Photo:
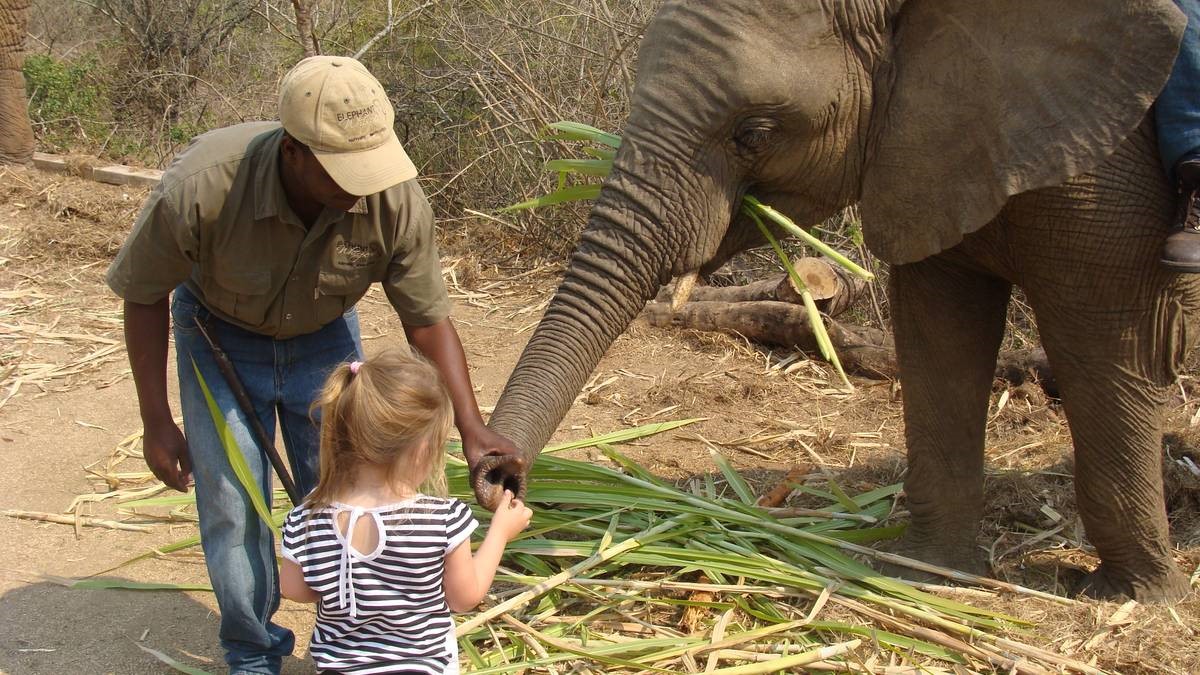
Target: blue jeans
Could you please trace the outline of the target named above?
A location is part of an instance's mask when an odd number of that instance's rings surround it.
[[[211,350],[195,326],[200,320],[230,358],[264,428],[273,441],[278,418],[293,477],[301,494],[308,494],[318,479],[319,433],[310,415],[310,407],[333,368],[362,354],[358,317],[353,309],[316,332],[280,341],[236,327],[211,315],[192,293],[181,286],[175,291],[171,307],[184,427],[193,473],[203,552],[221,614],[220,638],[231,672],[278,674],[283,657],[293,652],[293,632],[270,622],[280,602],[274,540],[271,530],[262,523],[230,466],[193,368],[193,359],[245,456],[259,487],[270,503],[272,468],[215,363]]]
[[[1185,155],[1200,148],[1200,0],[1174,0],[1185,14],[1188,21],[1176,61],[1166,85],[1156,101],[1155,106],[1160,155],[1168,176],[1174,181],[1174,166]]]

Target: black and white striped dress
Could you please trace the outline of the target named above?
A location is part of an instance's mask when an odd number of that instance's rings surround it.
[[[356,673],[423,673],[439,675],[458,672],[457,651],[452,622],[443,589],[444,556],[468,539],[478,524],[467,505],[458,500],[420,495],[404,502],[366,509],[339,503],[314,509],[302,504],[289,513],[282,531],[282,556],[300,565],[306,584],[321,595],[310,650],[319,670]],[[372,518],[380,535],[377,550],[369,553],[359,552],[348,545],[360,518]],[[348,513],[345,535],[336,525],[338,513]]]

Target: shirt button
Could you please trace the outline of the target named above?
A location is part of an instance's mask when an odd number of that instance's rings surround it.
[[[293,276],[292,279],[292,281],[298,281],[298,276]]]
[[[290,320],[292,319],[292,315],[291,313],[288,313],[284,315],[285,320]]]

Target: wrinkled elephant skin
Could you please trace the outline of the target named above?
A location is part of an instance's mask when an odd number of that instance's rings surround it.
[[[27,102],[22,68],[24,55],[24,46],[30,9],[30,0],[0,0],[0,164],[30,164],[34,148],[34,138],[27,111]]]
[[[992,374],[1012,285],[1023,286],[1060,388],[1075,447],[1077,501],[1089,538],[1103,561],[1082,590],[1095,595],[1171,601],[1188,592],[1187,580],[1172,561],[1161,481],[1161,428],[1164,399],[1193,337],[1200,290],[1196,279],[1160,272],[1156,260],[1175,205],[1156,153],[1149,106],[1169,75],[1184,19],[1169,0],[1065,0],[1055,3],[1022,3],[1015,0],[878,0],[874,2],[671,0],[646,29],[625,139],[562,282],[503,391],[490,424],[524,451],[526,472],[611,342],[670,277],[713,270],[731,255],[763,240],[736,208],[747,191],[804,223],[817,223],[858,201],[868,246],[892,266],[890,290],[904,405],[909,466],[905,486],[912,522],[901,546],[915,557],[955,567],[983,569],[977,538],[983,507],[983,449]],[[497,469],[479,485],[522,479]]]

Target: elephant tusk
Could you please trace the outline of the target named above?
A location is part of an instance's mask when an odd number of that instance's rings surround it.
[[[678,312],[690,297],[695,286],[699,276],[699,272],[692,272],[680,276],[677,280],[676,286],[672,295],[671,306],[672,312]]]

